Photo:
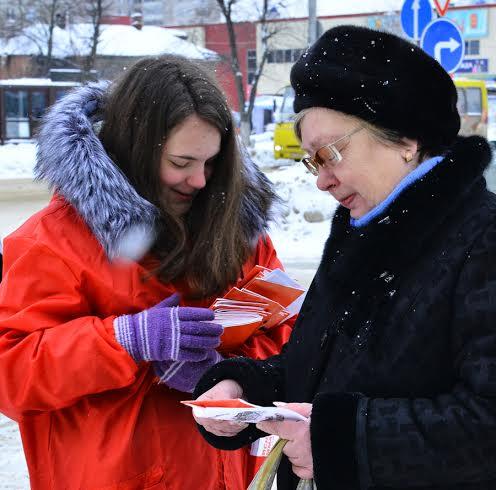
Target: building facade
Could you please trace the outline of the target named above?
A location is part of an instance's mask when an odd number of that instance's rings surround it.
[[[168,27],[173,26],[184,26],[197,25],[212,24],[220,22],[221,18],[221,13],[216,0],[185,0],[183,1],[162,1],[163,9],[163,25]]]
[[[463,76],[490,79],[496,79],[496,3],[492,4],[450,7],[445,16],[456,23],[462,32],[465,42],[465,56],[455,76]],[[308,19],[304,18],[275,20],[269,22],[278,24],[277,32],[272,40],[268,60],[258,86],[258,94],[273,94],[280,93],[284,86],[288,85],[291,66],[308,44]],[[321,32],[339,24],[351,24],[386,30],[399,35],[404,35],[402,31],[399,11],[320,17],[318,21]],[[257,25],[257,52],[261,52],[261,28]]]
[[[231,51],[226,23],[212,23],[200,25],[178,25],[169,27],[176,27],[185,33],[189,42],[216,52],[220,57],[215,69],[217,78],[227,96],[229,104],[235,111],[239,111],[238,97],[231,64]],[[257,24],[250,22],[240,22],[234,24],[237,43],[237,49],[241,72],[243,76],[243,88],[246,101],[249,96],[250,87],[257,65]]]
[[[445,16],[455,22],[462,31],[465,42],[465,55],[463,61],[455,75],[488,79],[496,79],[496,2],[477,5],[465,5],[449,8]],[[289,74],[292,65],[308,45],[308,17],[286,19],[273,19],[269,21],[270,27],[275,33],[270,41],[268,58],[258,85],[258,94],[281,94],[289,82]],[[387,30],[403,37],[399,10],[346,15],[324,16],[318,18],[318,31],[322,32],[334,26],[342,24],[352,24]],[[227,31],[224,24],[210,25],[186,25],[179,26],[188,34],[188,39],[198,45],[204,46],[219,52],[227,39]],[[256,23],[256,47],[252,44],[251,37],[239,42],[242,52],[240,56],[243,73],[248,72],[248,66],[253,67],[262,56],[261,27],[260,23]],[[230,82],[225,84],[230,100],[234,100],[235,95]],[[249,90],[248,77],[245,77],[245,91]],[[230,56],[224,49],[221,53]]]

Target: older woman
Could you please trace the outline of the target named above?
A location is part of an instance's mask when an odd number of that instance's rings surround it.
[[[198,418],[203,436],[217,447],[234,449],[268,432],[288,439],[278,477],[278,490],[295,489],[297,477],[314,478],[319,489],[481,489],[496,488],[496,196],[487,190],[482,174],[492,158],[487,141],[479,137],[457,138],[460,121],[456,107],[457,97],[455,85],[440,65],[417,47],[394,35],[354,26],[338,26],[326,32],[294,65],[290,79],[295,90],[296,130],[309,156],[302,161],[317,178],[317,187],[340,201],[319,267],[290,340],[283,353],[261,362],[242,358],[224,361],[207,372],[195,390],[198,397],[215,399],[241,396],[252,402],[265,405],[278,401],[309,417],[306,422],[267,422],[247,428]]]

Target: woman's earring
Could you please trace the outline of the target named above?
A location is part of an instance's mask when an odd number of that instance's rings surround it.
[[[406,150],[404,155],[403,156],[404,159],[407,164],[413,160],[413,155],[411,151],[410,150]]]

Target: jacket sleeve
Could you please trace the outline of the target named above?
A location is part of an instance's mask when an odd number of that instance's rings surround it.
[[[280,352],[283,345],[288,341],[295,321],[295,317],[260,334],[251,336],[234,354],[239,356],[243,356],[255,359],[265,359]],[[255,253],[249,265],[249,269],[256,265],[260,265],[270,269],[278,269],[285,270],[277,256],[276,251],[269,236],[265,235],[259,239]]]
[[[47,247],[25,239],[5,240],[5,269],[3,281],[0,285],[0,410],[15,421],[28,412],[57,410],[73,404],[79,399],[85,396],[123,387],[133,383],[138,366],[115,339],[113,332],[113,318],[99,318],[91,314],[91,307],[86,302],[81,280],[75,276],[68,265]]]
[[[492,230],[476,243],[469,255],[461,272],[454,297],[454,308],[451,332],[451,345],[445,345],[453,360],[454,383],[452,391],[429,398],[409,399],[392,399],[368,398],[358,393],[321,393],[314,400],[311,422],[311,433],[316,485],[326,489],[330,482],[340,488],[366,489],[373,486],[399,488],[440,486],[452,488],[496,478],[496,259],[496,233]]]
[[[257,405],[272,405],[273,401],[284,399],[284,349],[281,354],[273,356],[265,360],[254,360],[242,357],[229,359],[218,363],[203,375],[196,387],[193,395],[195,399],[221,381],[225,379],[232,379],[243,387],[243,398]],[[202,427],[198,426],[203,437],[214,447],[231,450],[240,448],[267,434],[258,430],[254,424],[250,424],[247,428],[234,437],[220,437],[206,431]]]

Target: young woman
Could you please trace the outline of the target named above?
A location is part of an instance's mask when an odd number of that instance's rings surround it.
[[[225,98],[207,71],[185,59],[165,56],[140,61],[112,86],[101,84],[81,88],[59,101],[46,117],[38,139],[37,174],[56,190],[51,203],[4,240],[4,275],[0,290],[0,410],[19,423],[33,489],[244,489],[252,476],[249,452],[224,453],[209,446],[197,432],[188,408],[181,405],[203,372],[222,358],[216,351],[222,329],[207,306],[258,264],[270,268],[282,267],[265,230],[275,196],[268,181],[252,162],[240,155],[231,116]],[[278,352],[290,333],[288,324],[249,339],[236,353],[261,359]]]
[[[234,359],[221,362],[206,373],[196,391],[205,398],[244,398],[264,406],[278,400],[309,418],[304,422],[268,422],[242,429],[225,423],[199,419],[206,437],[219,448],[236,448],[269,432],[288,440],[278,475],[278,490],[296,489],[298,478],[313,478],[318,489],[363,490],[368,489],[479,490],[496,488],[496,196],[487,190],[482,173],[492,160],[488,142],[480,137],[456,137],[461,123],[456,107],[457,93],[453,81],[437,62],[419,48],[394,35],[355,26],[338,26],[327,31],[293,67],[290,79],[295,90],[296,131],[309,155],[302,161],[317,178],[317,187],[340,201],[320,265],[284,353],[265,361]]]

